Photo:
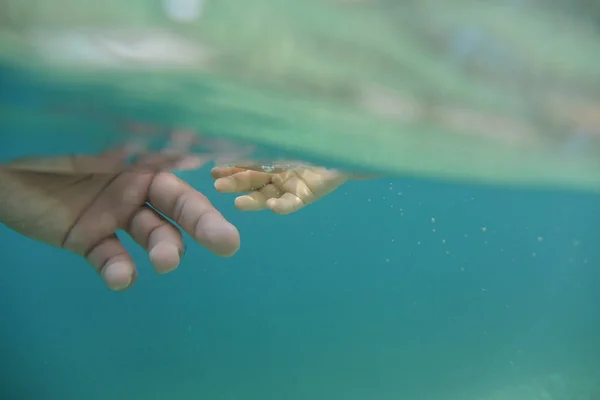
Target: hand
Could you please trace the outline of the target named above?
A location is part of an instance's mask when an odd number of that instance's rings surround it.
[[[136,281],[137,273],[133,259],[116,236],[116,230],[123,230],[148,252],[150,260],[158,273],[164,273],[176,269],[184,252],[184,244],[180,230],[166,218],[172,220],[201,244],[216,254],[222,256],[232,256],[240,246],[239,232],[212,205],[206,197],[170,173],[145,170],[113,173],[88,173],[68,172],[67,162],[62,158],[21,162],[0,167],[0,221],[26,236],[73,252],[85,258],[100,275],[111,290],[123,290],[128,288]]]
[[[295,212],[332,192],[351,177],[347,174],[334,170],[317,167],[304,167],[287,171],[264,172],[259,167],[249,166],[237,166],[233,167],[214,167],[210,174],[215,180],[215,188],[222,193],[237,193],[250,192],[235,199],[235,206],[242,211],[256,211],[268,209],[277,214],[287,214]]]

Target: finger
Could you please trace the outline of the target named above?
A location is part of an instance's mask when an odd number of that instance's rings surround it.
[[[279,187],[283,188],[285,192],[294,194],[295,196],[300,198],[303,202],[307,204],[311,202],[316,198],[315,193],[311,187],[307,183],[299,173],[305,172],[303,171],[298,172],[289,172],[275,176],[273,179],[273,183]],[[289,198],[289,196],[285,198]]]
[[[253,171],[244,171],[242,172],[236,173],[230,176],[222,178],[216,180],[214,185],[217,190],[222,193],[234,193],[254,191],[259,189],[271,182],[272,175],[268,173]]]
[[[292,193],[288,193],[283,194],[280,198],[272,198],[268,200],[266,204],[268,208],[272,211],[277,214],[284,215],[292,213],[297,211],[306,206],[306,203],[298,196]]]
[[[267,199],[275,198],[279,198],[284,192],[281,191],[279,187],[273,184],[267,184],[259,189],[258,191],[264,195]]]
[[[235,204],[236,208],[242,211],[259,211],[263,210],[267,208],[267,202],[268,198],[262,193],[257,191],[258,192],[253,192],[247,195],[242,196],[235,198]]]
[[[86,260],[92,265],[102,278],[109,289],[117,291],[121,291],[127,289],[134,283],[137,278],[137,272],[133,260],[120,241],[115,234],[109,236],[91,248],[89,252],[85,255]]]
[[[126,230],[133,239],[149,253],[150,260],[157,272],[161,274],[169,272],[178,267],[180,259],[184,252],[184,244],[181,232],[174,226],[153,209],[148,206],[143,206],[133,217],[130,222],[129,226]]]
[[[157,210],[173,220],[201,244],[214,253],[221,256],[231,256],[239,249],[240,243],[239,233],[235,227],[227,221],[214,207],[206,197],[172,174],[168,173],[159,173],[154,178],[149,190],[149,203]]]
[[[237,173],[242,172],[247,170],[243,168],[231,167],[214,167],[211,171],[211,177],[214,179],[218,179],[230,176]]]
[[[249,194],[236,198],[235,203],[236,208],[242,211],[260,211],[267,208],[267,201],[270,199],[274,199],[279,198],[282,194],[280,190],[273,184],[268,184],[260,189]]]

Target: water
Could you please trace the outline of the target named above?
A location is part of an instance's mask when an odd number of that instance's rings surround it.
[[[155,133],[182,129],[208,138],[241,140],[282,151],[282,157],[316,158],[333,165],[398,174],[542,187],[596,190],[600,187],[600,93],[598,67],[600,60],[598,10],[593,3],[582,0],[566,6],[558,1],[497,1],[455,0],[451,7],[442,0],[413,1],[263,0],[246,1],[148,0],[88,2],[77,0],[5,0],[0,6],[0,57],[3,92],[0,98],[0,129],[20,132],[22,142],[43,140],[50,133],[63,139],[55,142],[54,151],[86,148],[97,152],[130,139],[153,150],[164,146]],[[34,93],[39,107],[23,107],[22,99]],[[11,97],[11,89],[21,93],[17,101]],[[7,148],[28,148],[9,142]]]
[[[0,4],[0,162],[23,156],[97,153],[126,143],[157,152],[167,149],[175,162],[192,149],[202,169],[177,173],[209,197],[242,234],[242,249],[231,259],[220,259],[186,238],[188,250],[178,271],[164,276],[155,274],[142,251],[127,237],[122,238],[139,263],[140,279],[127,293],[110,293],[84,260],[0,228],[4,274],[0,284],[0,399],[21,400],[255,400],[600,400],[600,255],[597,222],[600,213],[599,184],[597,7],[582,0],[566,7],[558,2],[519,1],[488,3],[465,0],[437,13],[442,1],[304,2],[205,2],[206,10],[191,1],[170,2],[172,21],[166,21],[159,2],[28,2]],[[315,204],[287,217],[236,211],[232,197],[215,193],[206,164],[216,159],[219,163],[259,161],[262,170],[297,168],[303,161],[373,172],[392,177],[350,182]],[[77,158],[76,170],[98,172],[108,166]],[[220,57],[205,59],[207,48],[220,50]],[[132,68],[142,57],[147,68]],[[169,70],[175,64],[197,69]],[[134,151],[126,161],[140,160]],[[188,25],[192,16],[203,23]]]
[[[240,212],[232,208],[232,198],[214,193],[206,171],[187,172],[182,176],[207,195],[242,232],[242,250],[232,259],[219,259],[188,240],[188,251],[180,268],[170,275],[156,276],[140,250],[126,241],[139,262],[140,278],[131,292],[117,294],[107,291],[90,267],[78,258],[2,229],[4,267],[1,324],[2,391],[6,399],[90,400],[101,399],[358,399],[460,399],[561,400],[598,399],[600,364],[599,254],[596,222],[600,207],[597,196],[568,193],[512,191],[403,179],[353,182],[301,212],[285,217]]]

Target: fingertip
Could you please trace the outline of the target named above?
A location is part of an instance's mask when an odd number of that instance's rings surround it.
[[[235,185],[229,179],[225,178],[218,178],[214,183],[214,185],[215,189],[221,193],[230,193],[235,191]]]
[[[210,172],[211,177],[214,179],[216,179],[220,178],[222,168],[218,167],[213,167]]]
[[[241,211],[259,211],[265,208],[265,204],[261,204],[258,200],[248,195],[247,195],[237,197],[234,201],[234,204],[237,209]]]
[[[122,291],[128,289],[135,282],[135,267],[132,262],[123,261],[119,261],[114,263],[106,265],[101,272],[101,276],[108,288],[114,291]]]
[[[266,207],[273,212],[277,213],[278,205],[277,199],[273,198],[266,200]]]
[[[233,175],[237,173],[245,171],[246,170],[242,168],[230,167],[224,167],[216,166],[211,170],[210,174],[213,179],[219,179],[228,177]]]
[[[280,215],[285,215],[289,214],[294,211],[291,207],[286,207],[285,202],[281,201],[278,199],[273,198],[268,200],[266,204],[269,209],[274,213]]]
[[[159,242],[149,252],[149,258],[156,271],[160,274],[164,274],[172,271],[178,267],[180,263],[180,256],[182,252],[176,245],[168,242]]]
[[[244,196],[240,196],[240,197],[235,198],[234,202],[234,206],[239,210],[241,211],[245,211],[245,204]]]
[[[223,257],[230,257],[234,255],[240,248],[240,237],[238,229],[233,225],[227,222],[227,226],[223,226],[222,239],[221,243],[218,247],[217,254]]]
[[[234,255],[240,248],[240,237],[239,232],[236,227],[227,221],[219,214],[214,214],[206,215],[203,220],[202,224],[198,225],[195,233],[195,237],[199,242],[207,247],[212,252],[222,257],[229,257]]]

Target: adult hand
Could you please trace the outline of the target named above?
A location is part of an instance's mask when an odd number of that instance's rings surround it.
[[[176,269],[184,252],[183,236],[175,223],[201,244],[216,254],[224,257],[233,255],[240,246],[239,232],[212,205],[207,198],[171,173],[152,171],[148,169],[106,173],[84,173],[69,170],[70,161],[65,158],[20,161],[0,167],[0,221],[9,227],[29,237],[73,252],[85,258],[99,274],[110,289],[117,290],[127,289],[136,281],[137,271],[133,259],[115,234],[122,229],[149,253],[149,257],[157,272],[163,273]]]

